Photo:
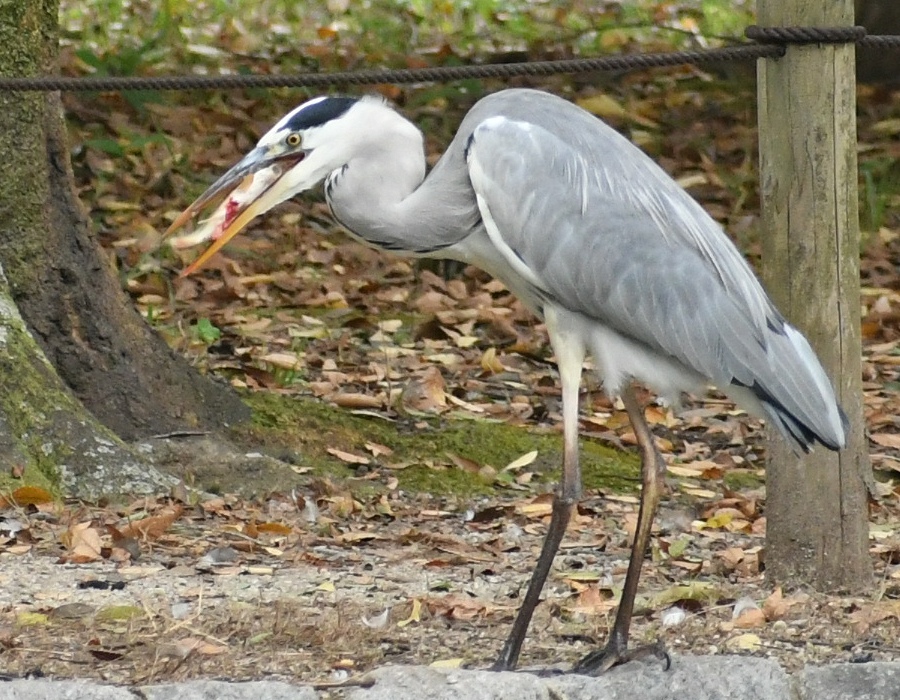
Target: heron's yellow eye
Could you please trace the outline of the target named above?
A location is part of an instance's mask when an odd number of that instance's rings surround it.
[[[299,133],[294,132],[287,135],[285,141],[287,145],[292,147],[296,147],[300,145],[302,141],[302,139]]]

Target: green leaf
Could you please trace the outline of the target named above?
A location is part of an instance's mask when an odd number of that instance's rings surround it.
[[[208,345],[212,344],[220,339],[221,335],[221,331],[207,318],[200,318],[195,325],[195,329],[198,339],[202,342]]]

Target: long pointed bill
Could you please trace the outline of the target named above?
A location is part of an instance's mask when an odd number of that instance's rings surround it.
[[[214,242],[195,261],[181,272],[180,276],[187,276],[199,269],[217,252],[241,231],[250,221],[290,196],[286,191],[290,185],[283,182],[284,176],[306,156],[301,152],[273,158],[264,148],[257,148],[252,151],[221,177],[175,219],[162,237],[167,238],[195,217],[198,213],[219,196],[225,194],[225,198],[208,219],[204,220],[195,231],[172,238],[169,245],[178,249],[194,246],[210,240]]]

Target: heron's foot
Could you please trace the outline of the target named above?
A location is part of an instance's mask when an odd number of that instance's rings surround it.
[[[518,660],[513,658],[513,654],[509,640],[507,640],[495,662],[487,669],[493,672],[514,671],[516,667],[516,661]],[[515,657],[519,656],[516,652]]]
[[[618,645],[611,642],[604,648],[592,652],[576,663],[571,673],[593,676],[599,676],[614,667],[635,660],[641,660],[654,657],[662,661],[664,665],[662,670],[668,670],[671,666],[671,658],[662,642],[658,641],[654,644],[629,649],[623,645]]]

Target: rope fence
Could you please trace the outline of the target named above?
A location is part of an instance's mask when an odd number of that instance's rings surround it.
[[[0,77],[0,92],[94,91],[99,92],[142,90],[209,90],[214,89],[308,87],[320,88],[341,85],[401,84],[450,81],[474,78],[501,78],[594,72],[625,72],[633,70],[690,64],[697,65],[782,57],[788,45],[851,43],[865,47],[900,48],[900,35],[868,35],[864,27],[767,27],[749,26],[744,34],[755,42],[720,48],[587,58],[405,69],[384,69],[275,75],[172,76]]]

